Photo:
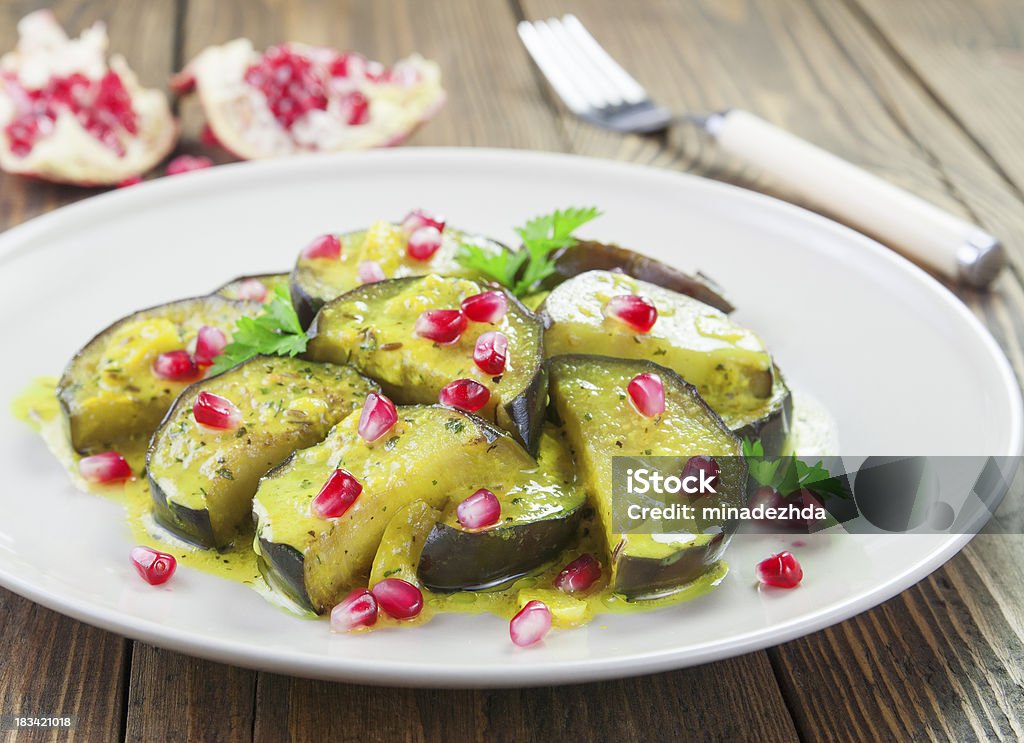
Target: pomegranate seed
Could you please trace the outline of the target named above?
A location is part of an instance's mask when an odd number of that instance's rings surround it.
[[[472,379],[458,379],[448,384],[439,391],[439,402],[444,405],[468,412],[477,412],[487,404],[490,398],[490,392],[486,386]]]
[[[517,646],[524,647],[533,645],[541,641],[551,629],[552,621],[552,616],[550,611],[544,603],[538,600],[530,600],[512,619],[509,625],[510,637]]]
[[[213,166],[213,162],[211,158],[204,156],[182,155],[171,160],[166,167],[166,174],[169,176],[177,175],[207,168]]]
[[[788,550],[773,555],[757,564],[756,573],[759,581],[765,585],[782,588],[793,588],[800,584],[803,578],[803,571],[797,559]]]
[[[351,507],[362,491],[363,486],[352,474],[343,469],[336,469],[331,475],[312,502],[312,508],[315,514],[322,518],[339,518]]]
[[[637,410],[646,417],[653,417],[663,414],[665,410],[665,397],[663,384],[659,376],[652,373],[643,373],[633,378],[628,385],[628,393]]]
[[[377,602],[372,593],[363,587],[354,590],[331,610],[330,623],[332,631],[339,632],[346,632],[361,627],[369,627],[376,623],[378,612]]]
[[[351,126],[359,126],[367,123],[370,117],[370,105],[369,101],[364,94],[358,91],[352,91],[341,97],[339,104],[347,124]]]
[[[704,476],[703,481],[710,484],[713,488],[717,483],[717,479],[720,473],[719,465],[715,459],[707,456],[695,456],[689,458],[684,466],[682,473],[682,478],[684,479],[691,476],[695,477],[698,484],[701,480],[700,473],[704,471]],[[706,493],[696,493],[693,495],[706,495]]]
[[[344,78],[353,77],[362,78],[366,68],[366,59],[361,54],[350,52],[346,52],[337,56],[328,67],[330,76]]]
[[[324,234],[314,239],[302,252],[302,257],[309,259],[323,258],[330,259],[340,259],[342,247],[340,239],[336,235],[328,234]]]
[[[475,529],[487,527],[497,523],[500,518],[501,510],[500,504],[495,494],[486,488],[481,488],[461,502],[456,509],[457,519],[464,528]]]
[[[269,48],[259,61],[248,68],[244,77],[246,82],[263,93],[269,109],[280,124],[286,129],[290,129],[297,120],[313,109],[326,110],[328,103],[323,81],[308,58],[294,51],[285,44]]]
[[[357,271],[359,280],[363,284],[375,283],[382,281],[386,278],[383,269],[377,261],[369,260],[359,262]]]
[[[414,585],[404,580],[395,578],[386,578],[373,585],[372,594],[380,608],[389,616],[396,619],[408,619],[417,616],[423,608],[423,596],[421,590]]]
[[[198,333],[194,355],[195,363],[201,367],[213,365],[215,359],[222,354],[227,344],[227,339],[225,335],[220,329],[209,326],[203,326]]]
[[[392,428],[397,421],[397,412],[394,404],[388,397],[370,392],[365,400],[358,427],[358,433],[366,441],[370,443],[378,440]]]
[[[444,344],[456,342],[468,326],[468,321],[460,310],[426,310],[420,314],[415,324],[415,335]]]
[[[377,61],[371,60],[367,60],[364,74],[367,80],[374,82],[387,82],[390,76],[390,72],[386,66]]]
[[[130,552],[130,559],[138,574],[148,583],[152,585],[160,585],[167,582],[173,575],[176,569],[177,562],[175,556],[144,546],[136,546]]]
[[[495,331],[488,331],[480,335],[475,346],[473,356],[474,362],[480,370],[489,375],[494,376],[502,374],[505,370],[507,358],[508,339],[503,333]]]
[[[261,280],[254,278],[248,278],[238,283],[236,287],[236,292],[238,299],[250,301],[263,302],[267,300],[269,292],[267,287]]]
[[[555,587],[568,594],[572,594],[585,591],[591,587],[601,576],[601,566],[599,561],[592,555],[588,553],[580,556],[565,566],[554,581]]]
[[[232,402],[223,397],[207,391],[201,391],[198,395],[193,407],[194,418],[199,423],[210,428],[221,430],[232,430],[238,428],[242,421],[242,413]]]
[[[656,322],[658,315],[655,305],[647,298],[635,295],[620,295],[611,298],[605,308],[606,314],[624,323],[638,333],[646,333],[650,331]]]
[[[140,184],[144,181],[141,176],[136,175],[127,178],[121,181],[117,184],[117,188],[124,188]]]
[[[445,218],[441,216],[432,214],[424,210],[417,209],[410,212],[404,219],[402,223],[402,227],[405,232],[410,235],[422,227],[433,227],[440,232],[444,231],[446,223]]]
[[[434,226],[425,226],[417,229],[410,236],[407,245],[407,255],[414,260],[421,261],[426,261],[431,259],[441,246],[442,239],[441,232]]]
[[[203,125],[200,135],[200,142],[207,146],[214,147],[221,146],[221,142],[208,123]]]
[[[131,468],[121,454],[115,451],[109,451],[82,458],[79,462],[79,471],[82,477],[88,482],[98,484],[108,484],[127,481],[132,475]]]
[[[199,370],[195,362],[186,350],[176,350],[159,354],[153,361],[152,368],[154,375],[161,379],[172,381],[185,381],[197,379]]]
[[[492,290],[468,297],[462,301],[461,306],[464,313],[470,321],[485,323],[498,323],[506,313],[508,308],[508,300],[503,291]]]

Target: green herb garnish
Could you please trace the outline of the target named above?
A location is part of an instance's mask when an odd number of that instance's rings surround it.
[[[283,356],[293,357],[305,351],[309,339],[302,329],[286,288],[278,285],[274,290],[274,297],[265,305],[261,314],[255,318],[243,317],[238,320],[232,335],[232,341],[216,359],[209,373],[217,374],[258,355]]]
[[[555,272],[555,260],[551,257],[556,251],[575,245],[578,240],[571,235],[577,228],[599,216],[601,212],[596,207],[584,208],[569,208],[530,220],[525,226],[515,229],[522,241],[522,247],[515,251],[503,251],[492,253],[473,243],[463,243],[456,257],[459,263],[506,287],[517,296],[524,296],[536,290],[541,282]]]
[[[756,440],[745,439],[742,443],[743,454],[746,459],[750,477],[760,485],[772,487],[784,498],[801,489],[805,488],[819,495],[829,495],[847,500],[850,496],[843,487],[838,478],[834,478],[820,460],[815,464],[808,464],[797,458],[795,454],[788,457],[766,460],[762,443]]]

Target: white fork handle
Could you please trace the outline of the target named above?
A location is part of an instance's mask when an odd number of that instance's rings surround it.
[[[703,123],[723,150],[769,173],[808,202],[838,216],[844,222],[877,237],[909,258],[947,276],[977,287],[985,287],[994,279],[1005,263],[1004,251],[998,240],[980,228],[935,206],[916,196],[745,111],[732,110],[707,117]]]

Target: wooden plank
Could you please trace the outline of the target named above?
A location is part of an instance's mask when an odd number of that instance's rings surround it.
[[[122,737],[125,692],[130,646],[128,641],[49,611],[5,591],[0,591],[0,621],[5,639],[0,667],[0,712],[53,713],[78,715],[77,728],[69,734],[55,734],[61,740],[106,741]],[[175,0],[151,0],[143,5],[129,0],[61,0],[57,2],[13,0],[0,6],[0,49],[11,49],[16,41],[16,22],[29,11],[51,6],[58,18],[73,35],[96,20],[106,21],[113,49],[124,54],[145,84],[162,87],[172,66]],[[0,173],[0,226],[8,227],[56,207],[94,194],[95,190],[52,185]],[[49,736],[31,732],[7,738],[11,740],[34,740]]]
[[[1024,100],[1020,94],[1024,87],[1024,6],[1016,2],[960,2],[956,0],[904,0],[895,3],[882,0],[848,0],[850,6],[868,25],[871,32],[908,72],[949,116],[987,155],[993,168],[1002,173],[1020,195],[1024,187],[1024,152],[1020,146],[1024,133]]]
[[[168,743],[196,741],[222,742],[251,740],[253,728],[256,674],[248,670],[194,658],[135,642],[132,660],[125,740],[142,743],[159,740]]]
[[[123,713],[123,680],[129,657],[129,641],[48,610],[0,588],[0,625],[3,629],[3,650],[0,659],[0,714],[35,716],[73,716],[77,718],[74,729],[53,734],[27,729],[0,734],[9,742],[40,740],[52,737],[70,741],[112,741],[120,739]]]
[[[451,740],[489,742],[498,741],[602,739],[611,741],[664,740],[796,741],[796,731],[784,706],[765,653],[756,653],[712,665],[638,678],[581,685],[512,690],[434,690],[390,689],[332,684],[262,674],[257,700],[259,713],[254,742],[318,739],[326,740],[409,741]]]

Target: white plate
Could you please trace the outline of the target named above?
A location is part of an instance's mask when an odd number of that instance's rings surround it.
[[[9,396],[36,375],[56,373],[82,342],[114,319],[136,308],[207,291],[237,274],[288,269],[297,249],[319,232],[358,228],[379,217],[398,217],[415,205],[444,212],[452,223],[512,240],[510,226],[558,206],[594,204],[607,212],[589,231],[686,268],[700,267],[723,284],[739,308],[736,317],[759,331],[796,387],[812,391],[837,417],[844,454],[1020,454],[1022,443],[1021,397],[1009,366],[988,333],[959,301],[924,273],[863,236],[787,204],[699,178],[618,163],[527,152],[407,149],[348,156],[225,166],[92,198],[13,229],[0,238],[0,314],[4,322],[0,396]],[[154,589],[136,579],[126,557],[131,542],[117,505],[74,491],[39,439],[4,413],[0,418],[3,485],[0,494],[0,583],[30,599],[90,623],[174,650],[275,672],[384,684],[455,686],[510,686],[581,681],[652,672],[711,661],[786,641],[864,611],[922,579],[963,547],[968,538],[955,536],[823,536],[797,551],[807,573],[802,587],[788,592],[755,590],[751,569],[757,560],[789,543],[782,537],[742,538],[727,553],[732,571],[718,591],[688,604],[647,614],[603,617],[581,630],[555,632],[540,646],[523,650],[509,643],[505,622],[490,616],[443,616],[421,628],[351,637],[331,635],[325,623],[292,618],[244,587],[183,568],[167,588]]]

